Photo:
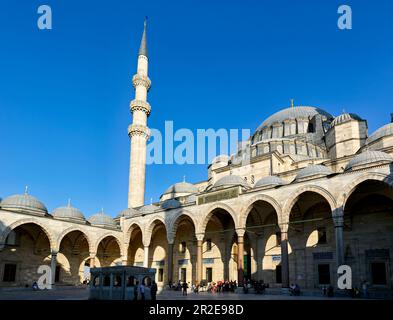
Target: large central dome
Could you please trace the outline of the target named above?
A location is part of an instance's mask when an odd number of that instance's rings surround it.
[[[287,120],[311,120],[315,115],[319,114],[327,120],[334,117],[327,112],[319,108],[310,106],[297,106],[295,107],[291,107],[281,110],[267,118],[257,129],[256,131],[260,131],[264,129],[272,126],[277,123],[282,123]]]
[[[326,155],[326,148],[324,142],[324,135],[330,127],[333,116],[327,112],[319,108],[310,106],[291,106],[291,107],[281,110],[267,118],[257,129],[253,135],[251,140],[252,150],[251,148],[252,156],[257,156],[276,151],[282,154],[287,154],[304,156],[314,158],[324,158]]]

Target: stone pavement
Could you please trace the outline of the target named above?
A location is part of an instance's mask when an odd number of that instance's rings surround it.
[[[282,294],[265,294],[261,295],[250,293],[251,294],[233,293],[213,293],[201,292],[197,294],[189,292],[187,296],[183,296],[181,292],[177,291],[169,291],[165,290],[157,295],[157,300],[303,300],[350,299],[341,297],[328,298],[319,296],[304,295],[296,297]],[[34,291],[29,288],[0,288],[0,300],[87,300],[89,295],[88,287],[65,287],[58,287],[53,290]]]

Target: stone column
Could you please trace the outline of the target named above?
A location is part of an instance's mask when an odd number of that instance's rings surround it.
[[[238,286],[243,286],[244,274],[244,237],[245,229],[237,229],[236,231],[237,235],[238,255],[238,262],[237,260],[238,268]]]
[[[54,286],[55,284],[56,269],[57,263],[57,256],[58,252],[56,251],[51,251],[51,285]]]
[[[168,264],[167,268],[168,276],[168,283],[172,283],[173,285],[173,253],[174,243],[172,242],[168,242]]]
[[[144,256],[143,267],[147,267],[146,268],[148,267],[149,257],[149,245],[144,245]]]
[[[90,253],[90,268],[94,268],[95,266],[95,258],[96,254],[94,253]]]
[[[197,241],[197,267],[196,274],[197,282],[199,285],[203,278],[203,244],[204,234],[198,234],[196,235]]]
[[[343,235],[344,217],[343,210],[341,209],[335,209],[333,212],[333,219],[335,230],[336,252],[336,259],[337,267],[344,264],[344,246]]]
[[[127,266],[127,258],[128,257],[124,256],[122,258],[122,264],[123,266]]]
[[[281,231],[281,259],[282,279],[282,287],[285,288],[289,288],[289,266],[288,245],[288,233],[286,229],[285,231]]]

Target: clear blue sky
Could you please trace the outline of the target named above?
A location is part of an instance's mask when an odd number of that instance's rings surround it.
[[[0,197],[23,192],[25,184],[29,186],[31,194],[42,200],[50,210],[66,203],[68,198],[88,216],[104,208],[107,213],[114,215],[127,206],[129,151],[128,125],[131,121],[129,103],[134,94],[131,79],[136,69],[136,59],[145,15],[149,16],[148,40],[150,60],[150,75],[153,85],[148,98],[152,106],[152,113],[148,120],[150,127],[163,129],[165,120],[174,120],[175,128],[189,128],[194,131],[198,128],[256,128],[267,116],[288,105],[291,97],[299,105],[316,105],[337,116],[343,110],[355,112],[368,120],[370,132],[390,121],[393,98],[393,1],[248,1],[203,1],[199,0],[151,1],[2,0],[0,15]],[[181,180],[184,174],[189,182],[196,182],[208,178],[206,165],[154,165],[147,168],[146,202],[157,201],[160,194],[171,184]],[[353,12],[353,30],[341,31],[337,28],[337,7],[343,3],[351,5]],[[36,27],[38,5],[49,4],[53,11],[53,30],[41,31]]]

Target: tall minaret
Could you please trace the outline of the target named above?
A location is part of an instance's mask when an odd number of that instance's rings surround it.
[[[150,130],[147,126],[147,118],[150,114],[151,108],[147,100],[147,93],[151,85],[151,81],[148,77],[148,57],[146,35],[147,22],[145,19],[144,28],[138,56],[137,68],[137,72],[133,77],[132,82],[135,89],[135,99],[130,102],[130,109],[133,115],[133,121],[128,129],[128,133],[131,140],[130,166],[129,179],[128,207],[132,208],[144,205],[145,181],[146,159],[146,144],[149,137]]]

